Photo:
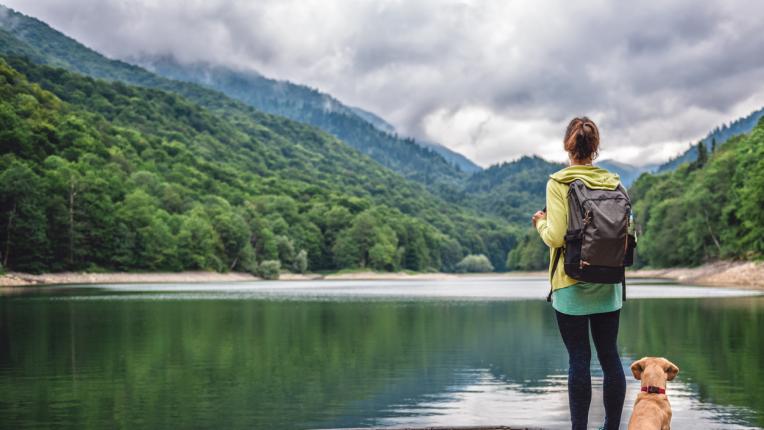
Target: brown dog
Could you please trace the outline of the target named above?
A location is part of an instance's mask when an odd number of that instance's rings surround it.
[[[671,407],[666,392],[666,382],[673,380],[680,370],[676,365],[664,358],[650,357],[645,357],[631,364],[631,369],[635,379],[641,380],[641,392],[638,394],[628,426],[628,430],[669,430],[672,416]]]

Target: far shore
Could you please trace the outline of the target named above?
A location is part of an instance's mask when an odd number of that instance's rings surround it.
[[[232,272],[224,273],[201,271],[187,271],[183,272],[107,272],[103,273],[69,272],[34,274],[18,272],[9,272],[4,275],[0,276],[0,287],[19,287],[41,285],[89,284],[116,283],[190,283],[252,281],[264,281],[260,277],[244,272]],[[280,273],[279,281],[345,280],[453,280],[469,278],[496,279],[508,279],[529,276],[533,277],[546,276],[546,272],[522,272],[518,271],[502,273],[445,273],[441,272],[423,273],[397,272],[352,271],[326,274],[320,274],[312,273],[304,274]]]
[[[73,272],[34,274],[10,272],[0,276],[0,287],[13,288],[40,285],[91,284],[118,283],[193,283],[216,282],[260,281],[263,279],[248,273],[238,272],[223,273],[199,271],[188,271],[184,272],[156,272],[152,273],[118,272],[95,273]],[[672,280],[676,282],[710,286],[764,289],[764,262],[716,262],[693,268],[643,269],[627,272],[627,277],[634,279],[652,278]],[[433,280],[437,281],[465,279],[515,279],[521,277],[547,277],[547,271],[468,274],[446,273],[436,272],[430,273],[388,272],[354,271],[328,274],[298,274],[284,273],[280,275],[280,281],[343,280]]]

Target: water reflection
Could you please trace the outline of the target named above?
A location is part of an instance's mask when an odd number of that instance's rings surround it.
[[[300,284],[301,294],[268,293],[271,301],[252,293],[252,288],[220,292],[196,286],[168,286],[160,293],[141,293],[141,287],[88,289],[75,288],[60,296],[53,290],[43,295],[0,297],[0,428],[92,428],[117,427],[166,428],[317,428],[383,425],[505,424],[564,428],[567,421],[566,358],[549,305],[538,299],[538,285],[517,284],[516,295],[533,294],[535,301],[497,299],[495,284],[470,283],[446,294],[449,300],[421,299],[442,293],[443,285],[419,285],[426,293],[417,300],[403,299],[405,286],[391,285],[394,294],[374,294],[385,289],[375,284],[371,297],[360,294],[354,284],[329,285],[326,289]],[[669,389],[677,428],[747,428],[764,425],[764,351],[759,341],[764,325],[764,298],[739,298],[628,300],[622,319],[621,343],[625,366],[642,354],[667,355],[683,369]],[[599,374],[595,372],[591,425],[602,421]],[[628,381],[625,423],[638,388],[637,381]],[[482,301],[475,291],[487,293]]]

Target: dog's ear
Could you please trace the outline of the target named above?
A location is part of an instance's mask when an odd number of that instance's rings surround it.
[[[667,376],[667,380],[670,381],[674,379],[677,375],[679,371],[679,368],[673,363],[665,359],[666,363],[666,367],[664,367],[665,372],[666,370]]]
[[[637,381],[641,379],[641,375],[644,369],[644,364],[647,359],[647,357],[645,357],[632,363],[630,367],[634,377]]]

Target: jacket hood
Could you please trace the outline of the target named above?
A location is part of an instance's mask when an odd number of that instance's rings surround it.
[[[588,188],[594,189],[615,190],[618,186],[620,182],[619,176],[604,169],[596,166],[586,165],[573,165],[565,168],[551,175],[550,178],[558,182],[567,185],[577,179],[582,180]]]

